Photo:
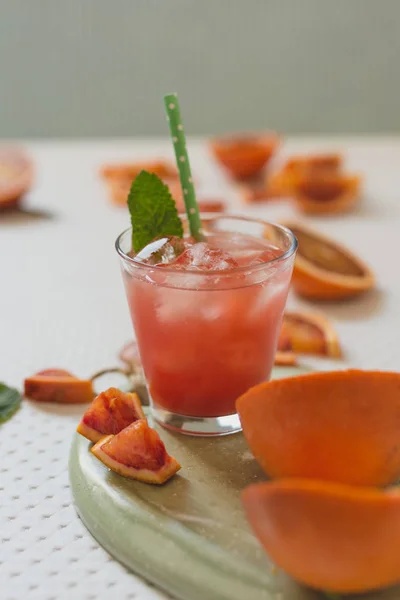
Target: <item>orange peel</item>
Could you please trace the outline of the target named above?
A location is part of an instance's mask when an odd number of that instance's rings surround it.
[[[400,490],[396,488],[385,491],[372,488],[358,488],[341,484],[301,479],[282,479],[282,480],[252,485],[241,494],[246,514],[256,535],[273,561],[295,579],[308,586],[340,593],[357,593],[388,586],[400,581]]]
[[[298,294],[307,298],[318,300],[339,300],[359,295],[373,288],[375,284],[375,278],[369,266],[342,245],[306,226],[299,222],[284,223],[295,235],[298,241],[298,250],[295,261],[292,280],[293,287]]]
[[[372,371],[350,370],[310,374],[266,382],[252,388],[239,398],[236,404],[247,443],[254,456],[266,473],[273,478],[290,477],[310,478],[362,486],[383,486],[394,482],[400,475],[400,446],[398,442],[400,426],[400,373]]]
[[[215,158],[229,173],[235,179],[245,179],[253,177],[261,172],[272,157],[278,147],[279,139],[277,135],[273,133],[267,134],[233,134],[228,136],[216,137],[210,140],[209,145],[211,151]]]

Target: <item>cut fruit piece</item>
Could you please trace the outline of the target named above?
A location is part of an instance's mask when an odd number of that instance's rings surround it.
[[[296,365],[297,361],[297,356],[294,352],[289,350],[283,351],[278,350],[275,355],[274,364],[277,366],[292,366]]]
[[[342,593],[354,593],[372,590],[388,586],[400,581],[400,555],[399,551],[400,527],[400,489],[384,491],[301,479],[290,479],[252,485],[243,492],[242,498],[246,514],[256,535],[273,561],[295,579],[313,588]]]
[[[293,196],[298,207],[304,212],[310,214],[338,214],[352,210],[359,200],[360,196],[361,179],[357,176],[344,176],[336,174],[324,176],[306,175],[301,175],[293,177],[292,186]]]
[[[296,353],[323,355],[333,357],[341,357],[341,351],[339,341],[336,332],[327,318],[321,315],[305,313],[285,312],[278,345],[278,349],[283,351],[291,349]]]
[[[275,152],[279,143],[279,139],[276,134],[270,133],[265,135],[249,134],[237,134],[229,136],[215,138],[210,141],[210,148],[215,158],[230,174],[235,179],[244,179],[252,177],[260,173]]]
[[[139,397],[134,393],[125,393],[113,387],[101,393],[94,399],[82,418],[77,428],[77,432],[93,442],[96,442],[106,435],[113,435],[117,434],[130,424],[138,420],[142,420],[146,418],[143,411]]]
[[[295,177],[302,174],[311,177],[326,175],[326,176],[339,174],[343,161],[342,155],[334,153],[325,153],[327,154],[306,155],[292,156],[286,163],[280,171],[267,175],[266,182],[266,188],[270,196],[288,196],[292,194],[294,179]]]
[[[92,381],[79,379],[72,375],[67,371],[60,369],[47,369],[35,375],[25,379],[24,384],[24,395],[28,398],[40,402],[49,402],[69,404],[80,403],[88,403],[92,401],[94,395]]]
[[[13,147],[0,147],[0,210],[10,209],[17,206],[23,195],[29,190],[32,185],[33,179],[33,167],[32,162],[23,150]]]
[[[110,435],[102,439],[91,448],[91,452],[110,469],[123,476],[152,484],[162,484],[172,477],[182,466],[172,457],[168,455],[164,444],[155,430],[149,427],[147,421],[140,420],[133,423],[114,436]]]
[[[350,370],[310,374],[267,382],[252,388],[238,399],[236,404],[246,440],[253,454],[266,473],[273,478],[284,477],[298,477],[334,481],[348,484],[377,486],[386,485],[396,480],[400,475],[400,446],[398,442],[400,426],[400,373]]]
[[[175,188],[179,183],[178,173],[174,166],[167,161],[155,160],[154,161],[125,163],[103,166],[99,174],[104,178],[108,186],[111,200],[115,204],[121,206],[127,206],[127,200],[132,182],[143,169],[156,175],[164,181],[171,189],[172,196]]]
[[[304,297],[319,300],[337,300],[359,295],[374,287],[375,280],[370,268],[351,252],[341,245],[321,234],[316,232],[300,223],[284,223],[292,231],[298,240],[298,251],[296,256],[292,280],[293,287],[297,293]]]
[[[106,179],[114,179],[118,180],[127,179],[132,182],[141,171],[145,170],[156,175],[162,179],[171,179],[179,177],[177,171],[173,164],[162,160],[153,160],[155,161],[141,162],[134,162],[114,164],[108,164],[103,166],[100,171],[101,176]]]
[[[36,376],[59,377],[71,377],[69,378],[78,379],[68,371],[63,369],[53,368],[49,369],[46,369],[36,373]]]

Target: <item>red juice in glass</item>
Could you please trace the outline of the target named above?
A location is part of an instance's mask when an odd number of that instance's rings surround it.
[[[202,219],[205,235],[205,241],[196,243],[188,237],[183,240],[158,240],[135,256],[130,252],[131,230],[123,233],[117,241],[129,306],[151,402],[153,417],[166,426],[187,433],[207,435],[229,433],[241,429],[235,407],[235,400],[250,387],[268,379],[272,368],[297,245],[294,235],[284,227],[252,219],[222,216]]]

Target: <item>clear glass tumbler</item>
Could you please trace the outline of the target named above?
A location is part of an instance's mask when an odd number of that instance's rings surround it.
[[[131,229],[124,231],[116,241],[130,311],[148,389],[153,417],[164,426],[187,434],[202,435],[222,435],[241,430],[235,407],[235,400],[249,388],[269,378],[273,363],[297,247],[296,237],[287,228],[255,219],[232,216],[218,216],[202,215],[203,230],[214,239],[223,241],[223,249],[236,259],[239,265],[224,271],[212,270],[175,270],[172,265],[155,266],[138,262],[131,255]],[[257,264],[248,264],[252,253],[260,257]],[[181,218],[187,232],[187,219]]]

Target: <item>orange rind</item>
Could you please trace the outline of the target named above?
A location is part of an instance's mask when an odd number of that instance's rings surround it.
[[[92,453],[111,470],[123,476],[152,484],[163,484],[182,468],[177,461],[167,453],[165,446],[157,432],[149,426],[146,420],[139,420],[134,422],[115,436],[111,435],[104,437],[91,448]]]
[[[360,295],[374,287],[375,279],[371,269],[362,261],[345,247],[329,238],[299,223],[284,223],[294,234],[298,241],[298,248],[293,273],[292,282],[294,290],[300,295],[310,299],[319,300],[339,300]]]
[[[284,479],[250,486],[241,495],[246,514],[255,534],[274,563],[300,582],[313,588],[340,593],[358,593],[389,586],[400,581],[400,490],[396,488],[386,491],[373,488],[358,488],[341,484],[301,479]]]
[[[134,393],[125,393],[115,388],[111,388],[101,393],[94,399],[82,418],[77,428],[77,432],[91,441],[95,443],[106,435],[116,435],[131,423],[140,419],[145,419],[145,417],[139,397]]]
[[[236,406],[247,443],[254,456],[266,473],[272,478],[297,477],[323,480],[362,486],[383,486],[394,482],[400,475],[400,448],[399,441],[400,419],[400,373],[372,371],[351,370],[309,374],[263,383],[250,389],[237,400]]]
[[[255,176],[261,172],[272,157],[278,147],[279,139],[277,135],[273,133],[267,134],[244,134],[246,133],[213,138],[210,142],[210,149],[215,158],[229,173],[235,179],[247,179]]]

